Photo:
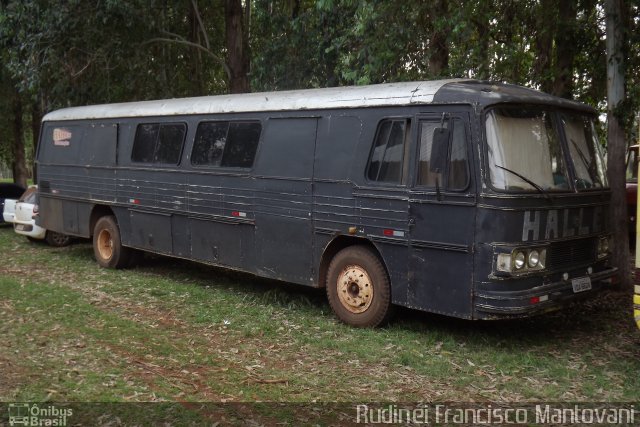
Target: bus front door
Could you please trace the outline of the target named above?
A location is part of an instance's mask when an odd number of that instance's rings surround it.
[[[409,194],[410,234],[408,299],[410,306],[428,311],[466,318],[472,316],[472,277],[473,260],[472,254],[475,213],[475,189],[472,171],[469,117],[467,112],[449,112],[445,114],[440,112],[419,117],[417,133],[415,183]]]

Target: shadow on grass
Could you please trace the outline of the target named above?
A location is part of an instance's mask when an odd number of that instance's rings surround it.
[[[616,334],[628,340],[638,335],[631,321],[630,296],[618,290],[609,290],[600,293],[592,299],[575,302],[557,311],[522,319],[472,321],[398,307],[396,315],[389,326],[383,329],[387,331],[401,331],[416,335],[433,334],[473,345],[497,345],[503,348],[523,350],[544,346],[551,348],[571,345],[588,347],[604,335]],[[132,270],[159,277],[170,277],[183,281],[187,281],[201,287],[223,287],[244,295],[253,302],[273,306],[279,309],[308,309],[321,315],[330,311],[324,289],[318,289],[260,277],[250,274],[190,261],[146,253],[142,261]],[[90,243],[81,243],[73,246],[68,255],[82,261],[93,261],[93,252]]]

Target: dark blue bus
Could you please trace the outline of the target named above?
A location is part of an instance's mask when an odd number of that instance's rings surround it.
[[[342,321],[355,326],[376,326],[387,321],[395,305],[468,319],[492,319],[525,316],[554,309],[580,297],[595,296],[617,273],[610,261],[609,194],[603,160],[594,127],[597,112],[588,106],[518,86],[467,80],[443,80],[379,85],[177,99],[68,108],[44,116],[38,151],[41,225],[56,232],[93,239],[96,261],[103,267],[126,268],[139,250],[245,271],[260,276],[326,289],[331,308]]]

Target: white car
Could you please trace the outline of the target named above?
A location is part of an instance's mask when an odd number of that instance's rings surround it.
[[[47,230],[35,224],[35,219],[38,214],[37,186],[30,186],[21,197],[15,205],[15,218],[13,223],[15,232],[25,236],[31,240],[40,240],[45,239],[49,245],[59,247],[68,245],[71,240],[70,236]]]
[[[4,199],[3,218],[4,221],[8,223],[13,223],[15,219],[15,206],[18,200],[14,199]]]
[[[16,201],[18,200],[25,191],[25,188],[15,183],[0,183],[0,210],[3,214],[2,220],[0,220],[0,225],[4,222],[11,223],[13,222]]]

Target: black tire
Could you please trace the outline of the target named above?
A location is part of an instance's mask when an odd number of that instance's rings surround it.
[[[95,259],[101,267],[120,269],[128,266],[129,262],[130,249],[122,246],[119,228],[114,216],[102,216],[95,224],[93,236],[93,247]]]
[[[340,320],[347,324],[357,327],[376,327],[387,323],[392,313],[390,281],[387,273],[379,257],[365,246],[351,246],[342,250],[335,255],[328,267],[326,289],[328,298],[331,308]]]
[[[71,242],[71,237],[67,235],[55,232],[48,230],[45,236],[45,240],[50,246],[55,247],[61,247],[68,246]]]

